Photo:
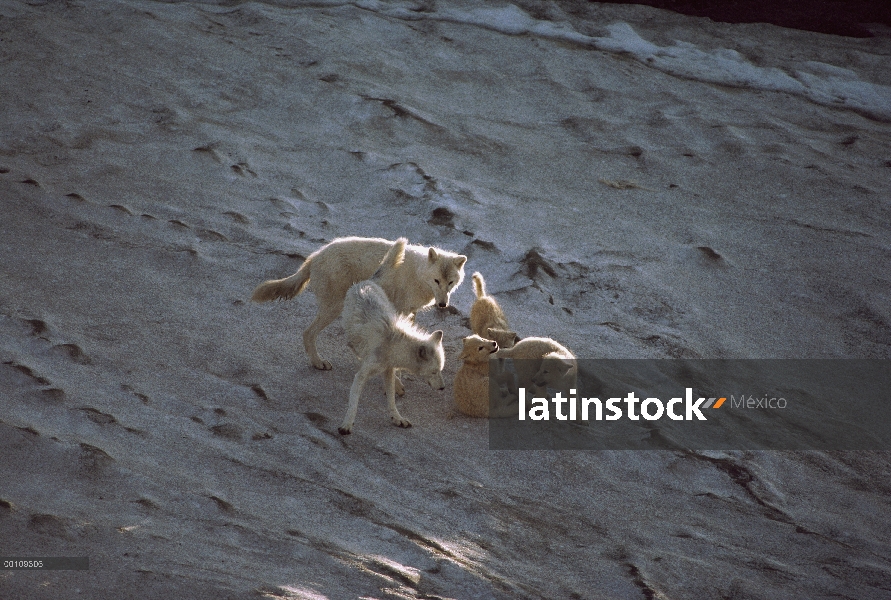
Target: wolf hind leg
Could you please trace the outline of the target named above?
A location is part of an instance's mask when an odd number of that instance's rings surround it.
[[[304,347],[313,367],[320,370],[329,370],[333,368],[330,362],[321,358],[316,347],[316,342],[318,334],[326,327],[335,321],[342,312],[344,305],[343,299],[333,302],[326,303],[321,295],[319,295],[319,309],[315,318],[308,328],[304,332],[303,337]]]

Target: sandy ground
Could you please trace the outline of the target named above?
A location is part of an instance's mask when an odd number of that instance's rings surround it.
[[[887,598],[891,592],[891,458],[884,452],[489,451],[486,422],[457,415],[450,396],[409,377],[400,410],[415,426],[404,431],[389,425],[380,382],[370,384],[349,438],[336,434],[356,365],[335,323],[319,339],[335,370],[314,371],[299,338],[316,311],[310,294],[282,304],[251,305],[250,292],[263,279],[287,276],[322,243],[347,235],[401,237],[467,254],[467,280],[453,296],[453,309],[421,313],[419,324],[446,330],[447,382],[453,378],[473,296],[468,274],[479,269],[521,335],[551,335],[585,358],[891,358],[891,30],[876,25],[874,38],[854,39],[759,25],[731,25],[640,6],[526,2],[488,5],[435,2],[23,2],[1,0],[0,9],[0,550],[4,556],[90,556],[89,571],[0,571],[2,598]]]

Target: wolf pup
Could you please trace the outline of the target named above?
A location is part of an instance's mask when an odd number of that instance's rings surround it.
[[[471,329],[473,333],[480,337],[496,341],[500,348],[512,348],[520,338],[516,333],[510,329],[508,322],[501,308],[492,296],[486,294],[484,279],[479,272],[475,272],[472,277],[476,299],[471,309],[470,318]]]
[[[463,362],[456,375],[453,391],[457,409],[462,413],[472,417],[494,418],[511,416],[517,414],[516,397],[504,396],[501,392],[499,384],[490,387],[490,358],[498,349],[497,342],[474,335],[463,338],[463,349],[459,357]],[[497,374],[492,372],[491,376],[497,378]],[[509,407],[511,400],[515,403]]]
[[[317,335],[341,314],[347,290],[355,283],[369,279],[377,270],[383,258],[394,242],[378,238],[347,237],[336,239],[310,255],[295,274],[283,279],[263,282],[253,291],[252,300],[256,302],[293,298],[308,287],[316,296],[319,308],[316,317],[303,334],[304,347],[312,365],[319,370],[331,370],[331,363],[319,356],[316,345]],[[412,315],[422,308],[435,302],[441,308],[448,306],[450,293],[460,284],[464,276],[463,267],[468,257],[432,248],[410,245],[405,247],[403,263],[400,268],[387,271],[377,282],[391,302],[397,314]]]
[[[361,361],[350,390],[348,410],[338,432],[343,435],[351,434],[360,396],[369,377],[384,374],[389,411],[392,423],[400,427],[410,427],[411,423],[400,415],[395,402],[396,370],[407,370],[426,380],[431,387],[440,390],[445,389],[441,372],[445,361],[441,329],[429,334],[414,325],[410,317],[399,314],[380,283],[389,279],[402,268],[413,268],[402,261],[407,258],[405,238],[399,238],[385,255],[377,272],[369,279],[352,285],[345,294],[343,322],[348,339],[348,345]]]
[[[577,376],[578,370],[575,357],[569,350],[550,338],[530,337],[521,340],[512,348],[499,350],[493,357],[499,359],[499,363],[506,358],[515,359],[514,365],[517,372],[516,387],[523,387],[534,396],[545,395],[548,387],[562,391],[569,395],[569,390],[577,387]],[[511,394],[518,393],[511,385],[509,390]],[[499,370],[503,372],[503,366],[499,364]]]

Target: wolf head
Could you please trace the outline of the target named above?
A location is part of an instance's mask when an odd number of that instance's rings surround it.
[[[537,373],[533,376],[532,381],[533,384],[543,389],[562,379],[575,365],[575,359],[569,358],[557,353],[551,353],[544,356],[540,367]]]
[[[438,250],[429,247],[427,264],[428,274],[427,280],[434,297],[434,303],[442,309],[448,306],[450,293],[460,284],[464,276],[463,267],[468,257]]]
[[[495,328],[488,328],[487,333],[490,339],[496,341],[500,348],[512,348],[521,339],[516,332],[510,330]]]
[[[415,364],[412,370],[415,374],[422,378],[433,388],[439,390],[444,390],[444,381],[441,373],[445,363],[445,356],[442,344],[443,330],[436,330],[429,337],[418,344],[415,357]]]
[[[486,363],[490,355],[498,350],[499,346],[497,342],[492,340],[486,339],[476,334],[463,338],[463,352],[459,355],[459,359],[469,363]]]

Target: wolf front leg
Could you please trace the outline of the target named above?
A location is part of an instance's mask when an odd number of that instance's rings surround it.
[[[408,420],[402,417],[397,408],[395,398],[397,385],[396,370],[391,367],[385,371],[384,376],[386,383],[388,406],[391,419],[394,425],[405,428],[413,426]]]
[[[352,427],[357,413],[358,403],[365,384],[368,379],[376,373],[374,367],[366,362],[361,365],[359,370],[356,374],[350,390],[349,402],[346,415],[342,424],[338,429],[340,435],[347,435],[351,433]]]

